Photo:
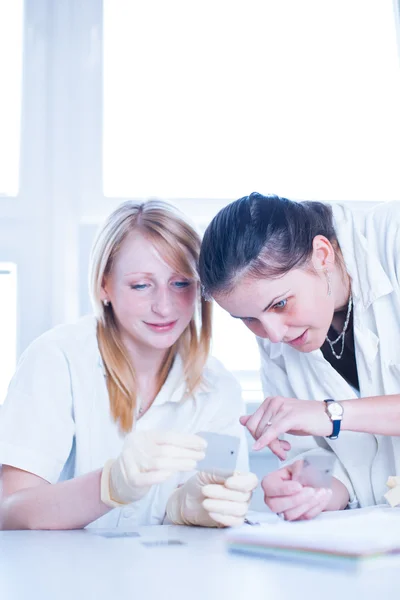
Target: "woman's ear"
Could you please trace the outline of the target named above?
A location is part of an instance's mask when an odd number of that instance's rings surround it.
[[[313,250],[311,260],[315,270],[319,271],[327,269],[331,270],[335,262],[335,252],[333,247],[330,241],[326,237],[321,235],[316,235],[313,240]]]
[[[101,302],[105,302],[103,301],[105,300],[109,301],[109,297],[108,284],[106,278],[103,278],[103,280],[100,293],[100,298]]]

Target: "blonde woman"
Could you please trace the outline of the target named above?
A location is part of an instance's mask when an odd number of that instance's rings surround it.
[[[173,207],[162,202],[150,201],[143,204],[126,202],[113,212],[99,232],[92,251],[90,285],[95,315],[83,318],[75,324],[57,327],[41,336],[23,353],[0,417],[0,462],[2,466],[3,495],[0,508],[3,529],[70,529],[86,527],[126,527],[167,522],[215,527],[242,524],[257,479],[248,471],[246,446],[239,420],[243,410],[239,386],[217,360],[208,358],[211,330],[211,305],[200,298],[197,268],[200,240],[195,231]],[[211,431],[242,436],[238,465],[240,472],[227,479],[195,471],[196,463],[204,457],[205,441],[196,432]]]

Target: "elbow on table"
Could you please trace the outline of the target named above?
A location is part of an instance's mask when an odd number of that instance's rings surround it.
[[[0,506],[0,530],[56,530],[63,529],[60,524],[53,521],[45,514],[41,515],[29,510],[26,506],[17,506],[13,496],[9,496],[1,501]]]

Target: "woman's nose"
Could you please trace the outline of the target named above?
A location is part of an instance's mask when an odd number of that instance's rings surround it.
[[[261,321],[263,327],[267,337],[272,343],[277,343],[281,342],[284,338],[288,328],[284,323],[281,316],[275,315],[266,315]]]
[[[170,290],[158,289],[156,295],[153,300],[152,306],[152,310],[158,314],[162,316],[167,316],[170,312],[173,305],[171,295],[169,291]]]

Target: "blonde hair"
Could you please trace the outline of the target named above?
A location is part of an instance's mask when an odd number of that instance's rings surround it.
[[[133,201],[124,202],[110,215],[99,231],[93,245],[91,254],[89,280],[90,293],[97,321],[97,341],[106,372],[111,413],[123,432],[128,432],[132,429],[137,397],[137,385],[134,366],[130,361],[120,335],[111,305],[104,306],[101,300],[101,295],[104,279],[111,272],[114,260],[125,238],[133,231],[138,231],[152,243],[160,255],[179,273],[198,282],[198,261],[201,241],[199,235],[176,208],[164,202],[152,200],[141,204]],[[187,393],[186,397],[193,393],[203,381],[202,372],[209,353],[211,334],[211,304],[201,298],[196,312],[176,343],[169,349],[157,377],[157,389],[160,390],[167,377],[173,361],[178,352],[182,357]]]

